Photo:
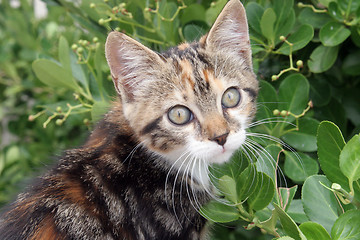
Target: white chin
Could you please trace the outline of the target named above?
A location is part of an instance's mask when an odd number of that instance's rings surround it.
[[[213,156],[208,158],[208,162],[211,163],[215,163],[219,164],[227,162],[231,157],[233,155],[234,151],[235,150],[226,150],[228,151],[217,153],[219,154],[214,154]]]

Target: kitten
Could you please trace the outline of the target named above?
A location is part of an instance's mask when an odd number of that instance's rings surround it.
[[[9,207],[0,220],[0,239],[131,239],[207,239],[206,219],[199,214],[199,207],[210,200],[213,188],[209,179],[208,168],[209,164],[226,162],[245,140],[245,130],[255,114],[258,83],[253,72],[247,22],[244,8],[238,0],[229,0],[208,34],[195,43],[184,43],[160,55],[120,32],[110,32],[106,44],[106,55],[119,99],[96,127],[86,143],[80,148],[67,151],[54,168],[38,179]]]

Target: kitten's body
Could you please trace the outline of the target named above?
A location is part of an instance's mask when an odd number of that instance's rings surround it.
[[[161,55],[157,54],[123,34],[114,32],[109,35],[106,45],[106,54],[116,88],[121,98],[98,125],[83,147],[67,152],[53,169],[35,183],[11,205],[0,221],[0,239],[192,239],[207,239],[206,220],[198,213],[199,207],[209,201],[212,188],[208,175],[208,164],[226,162],[245,140],[245,130],[255,113],[255,100],[258,89],[257,81],[251,69],[251,54],[245,12],[238,0],[230,0],[208,34],[197,43],[180,45]]]

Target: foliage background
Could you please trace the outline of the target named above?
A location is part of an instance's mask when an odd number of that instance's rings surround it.
[[[256,150],[254,154],[242,155],[243,159],[252,158],[248,162],[235,157],[231,163],[220,168],[219,178],[227,184],[218,183],[230,205],[211,205],[208,212],[215,210],[216,221],[224,223],[215,225],[214,239],[270,239],[275,236],[287,236],[296,239],[307,239],[316,228],[322,234],[315,239],[343,239],[343,235],[337,234],[346,223],[340,222],[347,217],[353,217],[348,210],[357,209],[359,173],[345,170],[359,168],[360,143],[356,141],[360,127],[360,2],[348,0],[309,0],[301,2],[290,0],[245,0],[244,4],[248,15],[255,70],[261,83],[258,114],[247,145],[247,150]],[[145,1],[89,0],[76,1],[54,0],[44,0],[49,14],[44,18],[35,18],[32,1],[20,0],[20,6],[13,8],[9,1],[1,1],[0,6],[0,165],[0,206],[14,198],[16,192],[32,177],[41,173],[63,149],[80,145],[115,95],[103,52],[103,48],[107,33],[112,29],[123,31],[158,52],[185,41],[192,41],[207,32],[227,0],[210,1],[180,0]],[[250,174],[246,174],[246,179],[237,178],[247,169],[257,169],[253,175],[259,184],[254,186],[247,185]],[[331,183],[340,183],[341,191],[327,189],[320,184],[331,187]],[[270,233],[276,229],[277,233],[272,236],[262,234],[259,228]],[[263,224],[270,216],[274,216],[274,223]],[[331,207],[317,209],[315,202]],[[264,147],[269,154],[262,155],[257,153]],[[330,165],[326,152],[335,157]],[[252,192],[245,192],[238,186],[247,186]],[[340,204],[340,197],[351,201],[346,204]],[[317,218],[318,214],[326,217],[330,222]],[[247,162],[240,169],[237,165],[239,161]],[[345,156],[346,152],[357,153],[352,157]],[[311,224],[300,225],[301,232],[297,226],[309,220]],[[351,194],[338,197],[340,191]],[[272,190],[267,193],[262,190],[266,186]],[[288,200],[285,204],[282,199],[286,194]],[[360,224],[359,216],[352,221]],[[284,142],[273,141],[272,136]],[[342,146],[338,152],[333,146]],[[319,125],[324,119],[336,124],[326,122]],[[325,197],[323,203],[317,196]],[[344,145],[352,139],[353,144]],[[283,170],[276,175],[278,167]],[[262,192],[261,197],[253,192]],[[281,210],[277,210],[275,204],[279,205]],[[336,139],[332,144],[328,139]]]

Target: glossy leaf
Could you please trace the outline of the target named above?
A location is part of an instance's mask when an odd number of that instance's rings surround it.
[[[313,152],[317,150],[316,140],[316,136],[317,130],[319,123],[320,122],[316,120],[311,118],[300,118],[298,128],[299,126],[299,130],[292,131],[282,136],[282,139],[292,147],[300,151],[307,152]]]
[[[278,98],[277,93],[274,87],[269,83],[265,81],[261,80],[260,82],[260,86],[261,90],[258,97],[257,101],[259,105],[257,111],[257,115],[256,115],[258,120],[266,119],[274,117],[273,112],[273,110],[277,108],[278,104]],[[269,123],[269,125],[274,125],[271,123]]]
[[[271,177],[274,182],[276,181],[276,174],[278,169],[277,164],[277,159],[279,154],[282,149],[281,147],[271,144],[273,145],[266,146],[265,151],[262,151],[257,159],[256,164],[257,170],[260,172],[264,172],[267,176]]]
[[[360,210],[351,210],[341,215],[336,221],[331,231],[331,236],[333,240],[355,240],[360,239]]]
[[[303,223],[309,221],[309,220],[304,211],[301,199],[294,199],[291,203],[287,211],[286,211],[291,218],[296,222],[299,223]]]
[[[275,192],[275,188],[273,180],[270,177],[263,173],[259,172],[257,177],[258,181],[257,186],[253,194],[248,198],[247,202],[249,206],[250,209],[259,210],[260,210],[266,207],[271,201],[273,197]]]
[[[321,28],[322,27],[328,22],[332,20],[332,19],[328,14],[324,13],[317,13],[313,12],[310,8],[304,8],[300,13],[298,17],[298,20],[303,24],[308,24],[312,26],[317,29]]]
[[[300,229],[303,233],[306,236],[307,240],[331,240],[329,233],[324,229],[324,227],[317,223],[313,222],[304,222],[306,223],[302,223],[299,227]]]
[[[284,171],[286,175],[287,176],[295,182],[301,182],[305,181],[306,178],[312,175],[314,175],[318,173],[319,169],[318,163],[313,159],[307,155],[300,152],[296,154],[292,152],[286,151],[285,152],[285,156]]]
[[[348,29],[342,24],[338,22],[328,22],[327,24],[320,29],[320,33],[319,36],[322,43],[325,46],[331,47],[336,46],[343,42],[350,36],[351,32],[349,29]]]
[[[307,107],[309,92],[309,84],[307,80],[303,75],[299,74],[291,74],[285,79],[281,83],[279,87],[279,110],[286,110],[291,112],[295,114],[300,114]]]
[[[338,208],[337,210],[338,203],[335,196],[333,192],[324,187],[322,184],[330,188],[332,183],[324,176],[320,175],[314,175],[307,178],[303,186],[302,191],[302,199],[304,211],[308,217],[312,221],[321,224],[329,233],[332,226],[338,217]]]
[[[260,24],[262,16],[263,16],[264,10],[262,6],[255,2],[249,2],[246,6],[246,12],[248,19],[248,23],[250,27],[251,28],[256,31],[256,32],[261,34],[262,33]]]
[[[234,221],[238,219],[240,215],[238,211],[235,207],[226,205],[223,204],[215,201],[211,201],[211,202],[204,206],[200,209],[200,214],[206,218],[212,221],[222,223]]]
[[[331,90],[330,85],[327,80],[323,77],[318,77],[310,80],[310,98],[312,101],[314,106],[319,107],[325,106],[326,105],[330,102],[331,98]]]
[[[277,19],[274,27],[275,35],[277,38],[282,35],[286,36],[292,28],[295,21],[295,16],[293,8],[294,1],[292,0],[278,0],[273,2],[273,8]]]
[[[223,176],[219,179],[219,187],[218,187],[221,194],[225,196],[225,198],[229,200],[230,202],[235,203],[235,204],[241,202],[239,201],[238,201],[236,189],[236,184],[235,180],[231,177],[227,175]]]
[[[317,135],[318,157],[320,165],[322,170],[330,181],[337,183],[344,187],[348,185],[348,181],[344,174],[340,171],[339,160],[340,154],[345,145],[344,139],[340,130],[336,125],[331,122],[322,121],[319,126]]]
[[[342,14],[342,13],[338,6],[337,2],[330,2],[328,7],[329,13],[332,17],[338,21],[342,22],[344,20]]]
[[[348,75],[356,76],[360,75],[360,51],[358,50],[356,51],[351,53],[346,56],[343,63],[342,68],[343,72]]]
[[[286,212],[281,209],[278,205],[274,204],[275,209],[278,215],[282,226],[287,235],[295,239],[296,240],[306,240],[306,238],[303,234],[299,228],[296,224]]]
[[[242,201],[249,197],[255,190],[257,186],[259,179],[257,178],[258,176],[255,165],[251,164],[244,170],[236,180],[237,191],[236,189],[236,191],[238,195],[238,200]]]
[[[274,42],[275,37],[274,26],[276,19],[276,15],[273,9],[271,8],[269,8],[265,10],[260,22],[260,26],[262,34],[271,42]]]
[[[335,62],[338,54],[339,48],[338,46],[333,47],[329,47],[321,45],[314,50],[310,56],[310,58],[308,61],[308,65],[312,73],[321,73],[329,69]]]
[[[183,11],[180,19],[182,24],[185,25],[190,22],[197,21],[204,21],[205,17],[205,10],[203,6],[199,4],[192,4],[188,6],[183,10]]]
[[[342,172],[349,180],[351,182],[358,180],[360,177],[360,135],[355,135],[343,148],[340,154],[339,162],[340,168]]]
[[[312,39],[314,35],[314,30],[312,26],[307,24],[304,24],[294,33],[289,36],[287,40],[291,43],[293,44],[292,49],[293,52],[297,50],[301,49],[307,45]],[[283,43],[281,47],[277,50],[282,54],[289,55],[290,53],[290,48],[289,44],[285,43]]]

